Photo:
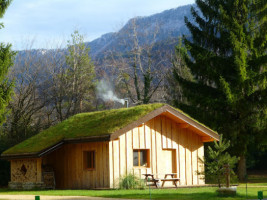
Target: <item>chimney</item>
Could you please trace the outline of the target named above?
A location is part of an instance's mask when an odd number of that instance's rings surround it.
[[[125,108],[128,108],[129,104],[129,99],[127,98],[124,99],[124,104]]]

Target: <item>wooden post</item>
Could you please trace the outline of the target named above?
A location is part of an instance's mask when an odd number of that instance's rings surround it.
[[[226,181],[226,187],[229,188],[230,186],[230,168],[229,164],[227,164],[223,167],[225,167],[225,171]]]
[[[37,158],[36,162],[37,166],[37,173],[36,182],[41,182],[42,180],[42,158]]]

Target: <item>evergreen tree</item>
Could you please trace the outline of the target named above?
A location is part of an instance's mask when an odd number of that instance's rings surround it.
[[[178,106],[219,132],[225,135],[232,143],[232,152],[240,158],[238,165],[238,173],[240,180],[244,179],[246,172],[246,163],[247,147],[259,138],[266,137],[266,125],[267,103],[267,49],[266,12],[267,2],[264,0],[196,0],[198,9],[191,8],[191,11],[196,24],[191,22],[185,17],[185,22],[192,35],[190,39],[183,36],[183,42],[189,54],[185,51],[179,51],[194,77],[193,80],[186,79],[175,67],[173,71],[173,76],[183,91],[183,100],[173,102]]]
[[[10,101],[13,88],[13,84],[12,82],[8,80],[7,75],[9,68],[13,65],[13,61],[15,54],[16,53],[11,50],[11,45],[9,44],[0,43],[0,125],[4,122],[6,114],[6,106],[7,106],[9,101]],[[1,0],[0,3],[0,18],[3,18],[4,15],[6,10],[10,4],[12,0]],[[0,23],[0,30],[4,27],[3,23]]]
[[[0,125],[2,125],[5,120],[7,111],[6,110],[9,101],[10,101],[13,89],[13,84],[12,82],[8,80],[7,76],[9,68],[13,65],[13,61],[15,54],[16,53],[11,50],[11,45],[9,44],[0,43]],[[8,172],[9,167],[10,167],[8,162],[3,160],[0,160],[0,186],[5,185],[6,185],[9,179],[10,175]],[[0,18],[3,18],[4,15],[6,10],[10,4],[12,0],[1,0],[0,3]],[[3,139],[5,139],[1,133],[0,134],[0,153],[8,147],[8,146],[7,142]],[[3,23],[0,23],[0,30],[4,27]]]
[[[207,152],[207,157],[208,158],[203,161],[200,162],[204,162],[205,166],[205,170],[204,174],[206,179],[217,182],[219,187],[220,187],[224,184],[226,184],[226,174],[228,170],[231,175],[235,175],[233,170],[238,160],[235,156],[231,156],[227,151],[227,150],[230,146],[230,141],[227,141],[222,138],[224,137],[221,137],[219,142],[215,141],[214,140],[214,144],[213,148],[209,145]]]

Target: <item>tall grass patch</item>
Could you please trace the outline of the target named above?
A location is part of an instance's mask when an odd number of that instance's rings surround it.
[[[120,178],[119,183],[119,188],[122,189],[145,189],[146,187],[144,180],[141,179],[133,174],[128,174],[124,175],[124,176]]]

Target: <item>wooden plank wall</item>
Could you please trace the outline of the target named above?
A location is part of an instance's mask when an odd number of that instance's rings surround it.
[[[55,172],[56,188],[63,189],[76,189],[99,188],[109,188],[109,182],[110,184],[109,175],[109,147],[108,142],[87,142],[89,143],[71,144],[67,144],[43,158],[43,165],[48,165],[52,166]],[[88,170],[84,169],[83,160],[83,151],[95,151],[95,170]],[[113,148],[117,151],[116,147]]]
[[[203,158],[204,152],[203,142],[201,141],[201,137],[190,130],[185,128],[181,128],[176,122],[162,115],[155,118],[133,129],[122,135],[117,140],[109,141],[109,147],[110,187],[118,187],[119,179],[127,173],[133,173],[139,177],[144,178],[143,173],[153,173],[159,178],[164,178],[165,173],[177,173],[177,175],[181,180],[179,184],[182,185],[195,185],[204,184],[204,180],[197,174],[197,171],[204,170],[204,166],[200,163],[198,158]],[[149,149],[150,155],[150,167],[147,168],[143,167],[133,167],[133,149]]]

